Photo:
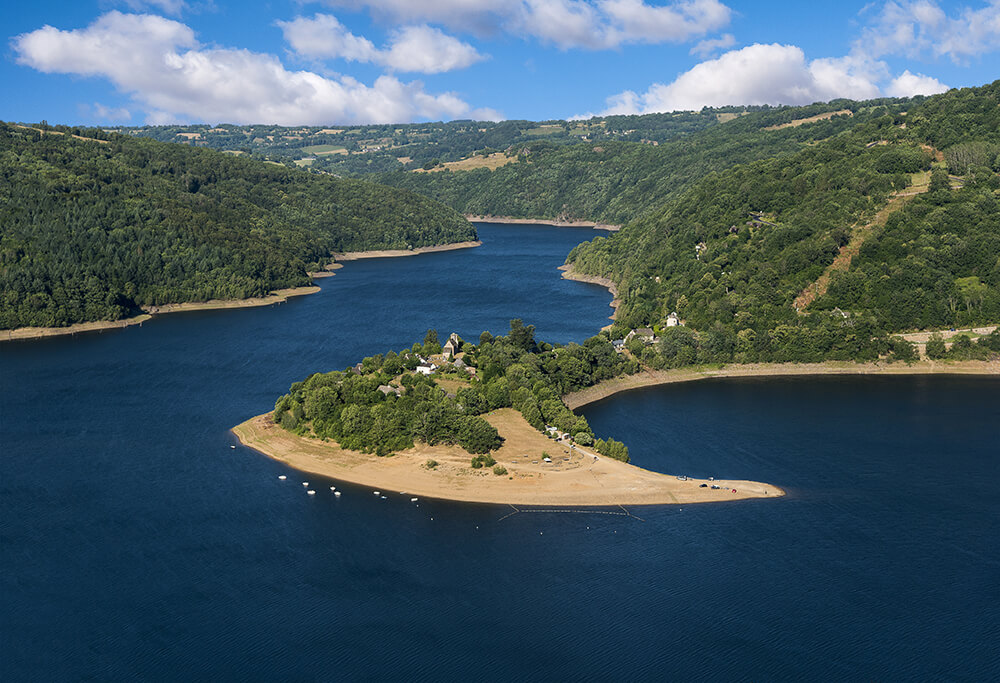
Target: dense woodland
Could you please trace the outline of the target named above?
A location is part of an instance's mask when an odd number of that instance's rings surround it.
[[[0,330],[28,326],[61,326],[83,321],[120,319],[136,312],[139,307],[169,303],[258,296],[276,289],[310,284],[307,272],[329,262],[334,251],[416,247],[475,239],[475,228],[453,210],[414,194],[365,182],[317,175],[211,151],[88,130],[74,132],[102,141],[72,138],[70,129],[45,133],[0,122]]]
[[[881,356],[912,357],[912,349],[887,334],[910,329],[989,324],[1000,320],[1000,157],[994,156],[1000,137],[1000,82],[980,88],[952,91],[893,114],[886,113],[793,154],[762,160],[707,175],[675,200],[629,224],[622,232],[578,246],[568,259],[579,272],[613,278],[621,291],[620,329],[659,322],[676,310],[688,327],[671,329],[657,350],[646,350],[647,361],[672,367],[692,362],[811,361],[826,359],[872,360]],[[927,193],[911,198],[865,241],[847,273],[834,274],[828,293],[801,312],[791,305],[799,293],[821,275],[854,234],[853,226],[864,224],[897,192],[934,167]],[[943,150],[944,162],[934,162],[932,150]]]
[[[568,218],[622,224],[659,207],[711,172],[724,170],[734,165],[791,153],[888,112],[887,106],[840,101],[818,107],[756,112],[686,135],[676,136],[656,145],[615,141],[559,146],[547,140],[521,145],[509,153],[517,155],[517,162],[493,170],[445,171],[430,173],[398,172],[376,176],[380,182],[419,192],[468,214],[526,218]],[[841,115],[805,126],[766,130],[795,116],[806,117],[820,111],[850,110],[851,106],[858,111],[853,116]],[[890,103],[893,110],[905,109],[905,101]]]
[[[637,372],[639,364],[615,352],[606,333],[590,338],[581,345],[555,346],[534,340],[534,328],[514,319],[507,337],[482,333],[478,344],[463,343],[460,350],[464,364],[476,370],[475,375],[446,363],[432,377],[413,373],[421,358],[440,352],[436,331],[429,331],[423,344],[417,343],[409,349],[365,358],[356,368],[316,374],[291,386],[290,392],[277,400],[273,414],[276,423],[298,434],[333,440],[345,448],[384,455],[411,447],[415,441],[435,444],[457,444],[472,454],[488,453],[501,445],[498,433],[481,415],[501,408],[514,407],[539,432],[550,425],[571,436],[576,442],[616,459],[628,462],[628,450],[620,441],[596,438],[585,418],[574,414],[560,399],[564,394],[621,374]],[[451,396],[437,385],[434,378],[443,376],[469,383]],[[401,393],[379,391],[379,387],[396,387]],[[475,458],[472,467],[490,463]]]

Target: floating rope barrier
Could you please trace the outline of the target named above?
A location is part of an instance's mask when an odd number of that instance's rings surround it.
[[[645,520],[633,514],[621,505],[617,505],[622,511],[606,510],[586,510],[567,508],[541,508],[519,509],[513,505],[510,505],[513,511],[508,513],[496,521],[500,522],[519,513],[552,513],[575,514],[599,514],[613,516],[620,516],[629,517],[644,522]]]

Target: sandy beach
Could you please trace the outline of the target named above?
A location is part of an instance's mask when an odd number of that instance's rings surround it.
[[[490,468],[475,470],[470,467],[471,456],[459,447],[420,445],[387,458],[345,450],[334,443],[296,436],[274,425],[269,414],[257,416],[232,429],[243,444],[300,471],[367,486],[380,491],[456,501],[521,505],[591,506],[687,504],[782,496],[784,492],[774,485],[749,481],[680,479],[670,475],[656,473],[591,453],[588,449],[573,449],[549,439],[532,428],[515,410],[508,408],[484,416],[505,437],[505,444],[491,455],[508,470],[506,475],[496,476]],[[431,469],[425,465],[430,458],[439,464]],[[552,462],[544,462],[542,453],[548,453]]]
[[[766,363],[724,366],[720,368],[648,371],[604,381],[598,384],[564,396],[563,401],[573,410],[623,392],[651,386],[716,378],[829,375],[984,375],[1000,376],[1000,361],[921,361],[911,364],[900,363],[863,363],[842,362],[770,364]]]
[[[503,224],[544,225],[558,227],[585,227],[612,232],[619,231],[622,226],[581,220],[557,220],[522,218],[466,214],[464,217],[471,222],[481,222]]]
[[[335,259],[339,262],[375,258],[387,258],[411,256],[426,253],[431,253],[478,247],[483,243],[477,240],[433,246],[399,250],[379,250],[356,252],[347,252],[339,254],[334,254]]]

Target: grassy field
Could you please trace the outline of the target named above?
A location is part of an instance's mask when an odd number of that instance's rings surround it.
[[[492,170],[516,161],[516,157],[509,157],[501,152],[497,152],[486,157],[479,155],[453,162],[447,162],[440,166],[428,171],[421,169],[415,169],[414,172],[438,172],[446,170],[457,171],[466,171],[481,168],[487,168]]]
[[[347,152],[346,147],[339,145],[325,144],[303,147],[302,152],[308,155],[346,154]]]

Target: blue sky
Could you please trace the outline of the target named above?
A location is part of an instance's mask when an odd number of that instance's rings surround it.
[[[551,119],[607,113],[644,113],[736,104],[803,104],[840,97],[863,98],[935,93],[950,87],[978,85],[1000,78],[1000,0],[942,3],[927,0],[879,2],[749,2],[736,0],[271,0],[57,0],[47,3],[5,3],[0,12],[8,46],[0,63],[0,119],[52,123],[127,124],[190,122],[220,123],[343,124],[486,118]]]

